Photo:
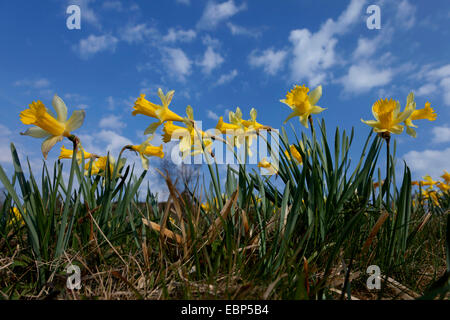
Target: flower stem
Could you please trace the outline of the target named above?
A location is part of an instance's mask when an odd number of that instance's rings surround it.
[[[386,204],[388,212],[390,211],[390,178],[391,174],[390,157],[390,135],[389,133],[383,136],[386,142],[386,154],[387,158],[386,163],[387,168],[386,169],[386,181],[385,179],[386,187]]]
[[[72,140],[73,146],[73,155],[76,155],[77,154],[77,150],[80,143],[80,139],[76,136],[72,134],[68,138],[71,142]]]
[[[315,135],[315,131],[313,125],[313,120],[311,115],[309,115],[308,119],[310,124],[312,136],[314,139]]]

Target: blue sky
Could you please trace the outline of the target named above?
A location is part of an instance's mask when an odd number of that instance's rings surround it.
[[[328,109],[318,117],[324,117],[329,131],[338,126],[349,131],[353,125],[358,135],[353,148],[356,158],[370,129],[359,119],[372,119],[371,106],[379,98],[393,98],[400,101],[403,108],[408,92],[415,91],[418,108],[429,101],[439,116],[435,122],[418,121],[418,137],[414,139],[404,133],[396,138],[398,159],[405,159],[416,177],[429,173],[436,177],[445,169],[449,170],[450,146],[450,28],[450,4],[447,0],[421,1],[363,1],[306,1],[179,0],[151,1],[83,0],[51,1],[2,1],[0,5],[0,38],[3,44],[0,53],[0,107],[3,112],[0,121],[0,164],[10,171],[9,142],[14,142],[22,156],[28,156],[33,166],[41,166],[40,140],[18,135],[27,129],[19,120],[19,113],[34,100],[42,100],[49,108],[55,92],[62,97],[71,111],[80,108],[86,109],[86,122],[77,132],[87,150],[103,154],[108,150],[115,153],[126,143],[140,144],[143,131],[152,120],[142,115],[131,116],[132,105],[141,92],[157,103],[157,88],[176,91],[170,108],[184,116],[187,104],[192,105],[196,119],[203,120],[203,128],[215,127],[219,115],[228,118],[227,112],[239,106],[247,117],[252,106],[258,110],[258,121],[278,129],[291,110],[279,101],[294,84],[305,84],[313,88],[320,83],[324,88],[319,105]],[[66,26],[66,9],[71,3],[81,7],[81,30],[69,30]],[[381,8],[381,29],[368,30],[366,8],[374,3]],[[58,157],[59,145],[49,155],[49,163]],[[300,123],[294,118],[291,123],[301,131]],[[130,160],[139,160],[130,154]]]

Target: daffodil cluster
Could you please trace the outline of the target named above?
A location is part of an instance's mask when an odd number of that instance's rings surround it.
[[[439,189],[441,193],[448,193],[450,189],[450,174],[446,171],[443,172],[445,173],[441,176],[442,180],[435,180],[429,175],[424,176],[422,181],[413,181],[412,184],[418,186],[425,187],[427,188],[422,189],[422,193],[423,197],[432,201],[435,205],[439,205],[438,199],[439,195],[439,191],[433,188],[436,186]]]

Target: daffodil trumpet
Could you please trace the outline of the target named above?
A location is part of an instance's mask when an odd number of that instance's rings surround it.
[[[139,145],[127,145],[123,147],[119,155],[119,159],[125,150],[129,150],[140,156],[142,164],[144,170],[148,170],[149,168],[149,162],[148,157],[151,156],[155,156],[161,158],[165,157],[164,156],[163,147],[161,144],[159,147],[153,146],[149,143],[153,139],[153,135],[152,135]]]
[[[141,94],[139,98],[135,101],[133,109],[132,115],[141,114],[154,118],[158,119],[158,121],[154,123],[150,124],[144,132],[144,134],[153,134],[160,125],[167,121],[189,122],[189,121],[173,112],[168,108],[172,100],[175,91],[172,90],[166,93],[165,95],[160,87],[158,90],[158,95],[162,103],[162,105],[155,104],[145,99],[145,94]]]

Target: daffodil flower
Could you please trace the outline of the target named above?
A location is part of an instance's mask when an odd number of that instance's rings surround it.
[[[272,175],[277,173],[278,171],[273,164],[267,161],[267,158],[263,158],[257,165],[259,168],[263,168],[267,170],[267,175]]]
[[[425,180],[420,183],[424,186],[428,186],[432,187],[438,183],[438,181],[434,181],[431,177],[430,175],[427,175],[422,178]]]
[[[177,138],[180,140],[179,147],[180,152],[183,154],[182,158],[184,159],[192,150],[191,155],[195,155],[203,152],[203,148],[202,141],[205,146],[205,151],[211,153],[212,142],[209,136],[206,132],[198,130],[195,126],[195,123],[193,115],[193,110],[191,106],[187,106],[186,110],[187,118],[183,121],[187,127],[185,127],[174,125],[172,121],[168,121],[164,124],[163,131],[163,141],[166,143],[172,140],[172,138]]]
[[[134,145],[130,148],[138,153],[141,159],[142,165],[145,170],[149,170],[149,161],[147,157],[151,156],[155,156],[160,158],[164,158],[163,145],[161,145],[158,147],[150,145],[150,140],[153,138],[151,137],[139,145]]]
[[[242,128],[238,125],[230,123],[227,123],[223,121],[223,117],[221,116],[216,126],[216,129],[220,131],[223,134],[233,134],[235,130]]]
[[[425,198],[427,198],[432,201],[435,206],[439,206],[439,200],[438,202],[437,192],[434,190],[422,190],[422,193]]]
[[[84,159],[86,160],[89,159],[93,159],[98,158],[98,156],[94,154],[87,152],[81,147],[83,146],[79,146],[79,150],[80,149],[77,153],[77,161],[80,163],[82,160],[82,155],[84,155]],[[64,145],[61,147],[61,151],[60,154],[58,158],[61,159],[71,159],[73,155],[73,150],[71,149],[67,149]]]
[[[254,108],[252,108],[250,112],[250,117],[252,117],[248,120],[242,120],[241,118],[241,123],[247,128],[252,129],[258,132],[258,131],[263,129],[267,130],[271,129],[270,127],[259,123],[256,121],[257,115],[257,110]]]
[[[111,177],[111,179],[113,174],[116,163],[115,159],[111,156],[102,156],[92,163],[91,175],[98,175],[105,176],[107,169],[107,164],[109,164],[109,168],[108,169]],[[116,175],[114,178],[118,178],[120,176],[120,172],[123,167],[125,164],[126,160],[125,158],[121,158],[119,163],[118,164]],[[90,164],[91,163],[86,163],[85,166],[85,170],[89,170]],[[89,172],[84,173],[87,175],[88,173]]]
[[[52,113],[41,101],[33,102],[28,106],[30,107],[20,113],[20,120],[27,125],[35,125],[26,131],[20,134],[31,136],[37,138],[45,138],[41,148],[44,157],[46,160],[48,154],[51,149],[57,142],[62,141],[64,137],[71,137],[71,132],[79,128],[83,123],[85,116],[85,110],[78,110],[74,111],[71,117],[67,120],[68,111],[66,106],[62,99],[55,94],[53,99],[52,104],[56,112],[56,118]]]
[[[436,185],[442,192],[446,192],[450,190],[450,185],[442,182],[438,182]]]
[[[21,226],[25,225],[24,219],[23,218],[20,212],[17,207],[14,207],[10,210],[12,211],[12,216],[9,221],[7,225],[9,227],[13,225]],[[25,208],[24,209],[25,211]]]
[[[250,113],[252,119],[248,120],[242,120],[242,113],[241,108],[237,107],[235,112],[229,111],[229,118],[230,124],[225,123],[221,124],[222,128],[228,129],[227,133],[231,133],[232,135],[228,140],[234,144],[238,149],[245,143],[247,150],[247,152],[250,157],[252,156],[251,147],[253,140],[257,136],[257,132],[262,129],[269,129],[270,127],[261,124],[256,121],[257,111],[253,107]],[[230,132],[230,128],[234,128],[234,130]],[[219,123],[220,125],[220,118]]]
[[[444,174],[441,176],[445,181],[447,184],[450,184],[450,173],[449,173],[445,170],[444,169]]]
[[[298,164],[302,164],[303,160],[300,153],[299,152],[295,146],[296,145],[290,145],[289,150],[295,160]],[[285,154],[288,159],[291,160],[288,150],[285,150]],[[304,147],[302,142],[300,142],[300,146],[304,151]]]
[[[407,107],[413,108],[413,111],[409,117],[404,122],[407,127],[405,132],[413,137],[416,137],[416,131],[412,128],[417,128],[417,126],[413,124],[412,120],[420,120],[425,119],[431,121],[435,121],[437,117],[436,113],[431,107],[429,102],[425,102],[425,107],[421,109],[416,109],[416,103],[414,100],[414,95],[412,91],[407,98]]]
[[[392,99],[392,98],[388,100],[387,97],[385,100],[381,99],[375,102],[372,107],[372,113],[376,120],[368,120],[366,121],[361,119],[362,122],[372,127],[375,132],[379,133],[388,132],[396,134],[399,134],[403,132],[404,126],[400,124],[407,120],[414,110],[411,105],[407,105],[404,111],[400,112],[401,107],[399,102]]]
[[[159,126],[163,123],[167,121],[178,121],[182,122],[186,120],[169,109],[169,104],[170,104],[174,94],[174,91],[169,91],[165,96],[161,88],[158,88],[158,95],[161,99],[162,105],[158,105],[151,102],[145,99],[145,94],[141,94],[134,104],[132,115],[141,114],[146,115],[150,117],[158,119],[159,121],[151,124],[144,132],[144,134],[150,134],[154,133]]]
[[[302,86],[296,85],[291,91],[287,93],[286,98],[279,101],[289,106],[292,110],[292,113],[288,116],[284,122],[285,123],[292,118],[298,116],[301,123],[308,129],[308,119],[311,114],[318,114],[327,109],[326,108],[322,108],[316,105],[322,95],[322,86],[319,86],[313,90],[309,95],[309,88],[304,85]]]

